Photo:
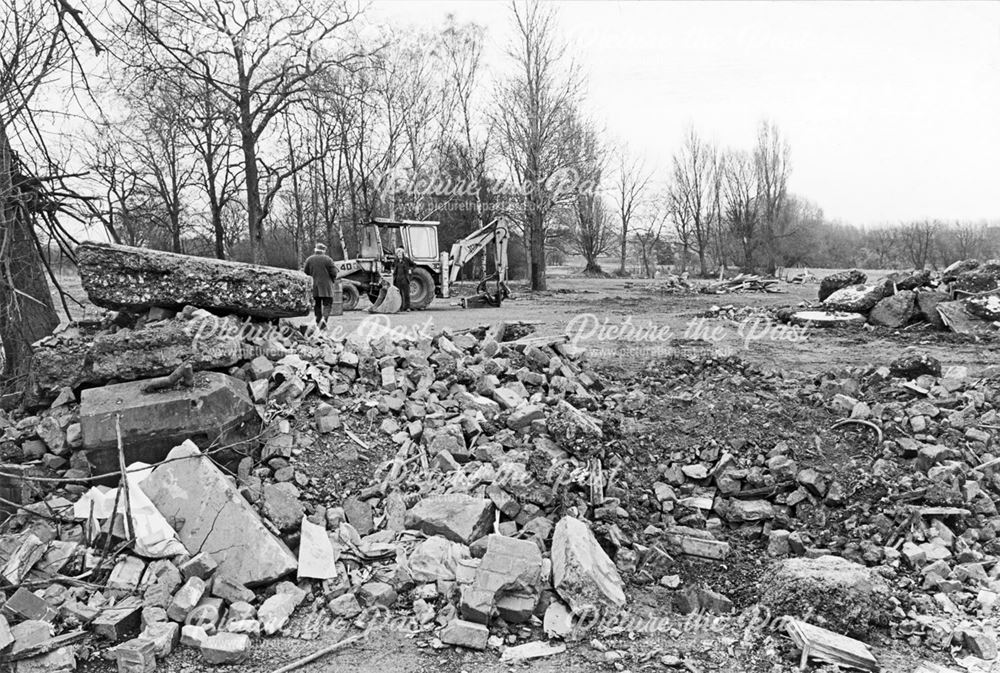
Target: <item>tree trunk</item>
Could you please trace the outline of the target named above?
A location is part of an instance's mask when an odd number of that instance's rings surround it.
[[[544,215],[536,209],[530,216],[530,225],[532,230],[531,243],[531,290],[536,291],[543,291],[547,289],[545,249]]]
[[[532,274],[532,267],[533,267],[531,250],[532,246],[531,242],[532,236],[530,221],[530,217],[526,211],[525,216],[523,243],[526,267],[526,278],[530,281]]]
[[[242,147],[244,156],[246,185],[249,239],[252,262],[256,264],[263,263],[263,223],[258,171],[256,164],[256,158],[255,143],[251,133],[242,133]]]
[[[172,242],[172,251],[179,254],[182,253],[180,218],[179,213],[174,205],[171,208],[170,215]]]
[[[224,244],[225,238],[225,232],[222,220],[222,209],[214,201],[211,207],[211,217],[214,236],[215,257],[220,260],[225,259],[225,248]]]
[[[626,271],[627,234],[627,224],[623,223],[622,228],[622,232],[620,248],[620,256],[619,275],[624,276]]]
[[[248,230],[252,262],[260,265],[264,260],[263,240],[263,212],[261,199],[258,168],[256,162],[256,138],[254,133],[249,88],[249,78],[242,69],[242,60],[239,64],[239,78],[240,92],[238,105],[239,111],[239,127],[244,164],[246,186]]]
[[[325,156],[324,159],[319,161],[320,181],[320,185],[322,192],[324,231],[324,241],[327,245],[329,250],[333,250],[333,223],[331,214],[330,197],[330,187],[327,174]]]
[[[50,294],[42,260],[35,244],[31,229],[32,224],[24,212],[19,206],[14,182],[13,159],[4,124],[0,120],[0,369],[2,373],[2,387],[8,391],[23,390],[31,353],[31,344],[52,332],[59,322]]]

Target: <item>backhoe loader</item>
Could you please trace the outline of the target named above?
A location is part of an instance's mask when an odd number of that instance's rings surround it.
[[[496,283],[496,297],[507,297],[507,249],[510,231],[507,220],[501,216],[452,245],[451,252],[439,252],[438,222],[406,220],[396,221],[376,217],[363,227],[359,258],[334,262],[343,292],[343,310],[351,310],[357,308],[361,295],[365,295],[374,303],[378,297],[380,279],[390,276],[396,259],[394,254],[386,251],[383,245],[383,232],[391,232],[397,244],[402,246],[413,263],[410,287],[410,304],[413,309],[425,309],[435,297],[450,298],[450,286],[455,282],[463,265],[485,250],[492,244],[494,248],[496,271],[481,282],[476,291],[482,291],[490,283]]]

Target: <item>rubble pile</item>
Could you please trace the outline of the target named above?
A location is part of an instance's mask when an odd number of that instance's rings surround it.
[[[951,265],[939,275],[927,270],[894,273],[879,283],[867,283],[867,276],[857,269],[826,276],[821,283],[819,293],[820,307],[797,312],[787,311],[783,319],[800,324],[807,322],[819,326],[843,326],[867,323],[878,326],[901,328],[915,322],[924,322],[932,327],[967,334],[988,332],[1000,326],[1000,260],[981,263],[975,260],[965,260]]]
[[[204,342],[226,349],[227,373],[200,370],[205,360],[189,360],[169,377],[126,381],[140,374],[164,374],[174,359],[145,371],[126,357],[117,375],[78,395],[70,380],[51,378],[50,389],[63,382],[56,400],[33,416],[2,420],[6,499],[23,507],[0,541],[7,600],[0,612],[13,633],[9,660],[52,661],[101,655],[118,661],[119,671],[150,670],[176,646],[196,647],[207,665],[245,660],[255,639],[284,631],[295,609],[306,603],[322,619],[360,620],[372,610],[405,609],[438,646],[501,647],[531,633],[518,627],[552,614],[619,608],[625,604],[624,580],[589,524],[602,510],[614,512],[618,501],[605,495],[600,466],[602,423],[591,413],[601,407],[601,382],[568,339],[531,337],[518,324],[436,335],[333,338],[313,330],[217,331],[205,342],[204,311],[187,307],[174,316],[153,308],[144,318],[111,316],[84,337],[77,325],[39,345],[37,358],[50,362],[106,339],[147,341],[158,331],[189,336],[192,354]],[[379,445],[393,447],[372,486],[349,496],[333,493],[295,466],[295,457],[319,438],[341,435],[365,444],[346,424],[377,418]],[[233,436],[242,405],[258,417],[258,424]],[[128,479],[120,480],[119,465],[127,465]],[[218,406],[213,401],[222,392],[231,396]],[[230,315],[220,325],[243,324]]]
[[[974,376],[963,366],[944,370],[933,358],[912,354],[856,377],[825,380],[821,385],[829,404],[845,417],[844,423],[870,424],[871,429],[878,428],[882,455],[873,462],[868,487],[883,492],[879,501],[853,504],[857,517],[851,523],[850,538],[841,553],[846,559],[877,568],[888,579],[893,580],[900,597],[889,601],[893,633],[943,649],[962,647],[977,657],[992,659],[996,653],[994,603],[1000,592],[1000,537],[1000,519],[994,501],[1000,493],[996,456],[1000,414],[1000,371],[987,370]]]
[[[689,279],[689,275],[686,271],[680,274],[657,272],[654,285],[655,289],[662,293],[684,293],[692,291],[692,284]]]
[[[567,337],[536,336],[526,325],[501,323],[469,330],[408,333],[386,329],[340,337],[310,328],[276,325],[184,306],[106,315],[62,331],[36,345],[32,410],[0,416],[0,502],[14,513],[0,529],[0,659],[34,670],[71,669],[76,660],[104,656],[125,672],[154,670],[175,647],[194,648],[206,666],[245,662],[258,639],[276,635],[313,639],[321,632],[402,620],[421,646],[499,650],[504,663],[557,654],[568,642],[612,631],[632,607],[629,586],[644,586],[679,614],[731,614],[754,605],[797,617],[786,628],[805,654],[875,667],[863,643],[874,631],[987,660],[997,657],[995,604],[1000,592],[1000,518],[993,500],[1000,494],[1000,371],[943,368],[934,358],[911,352],[885,366],[835,372],[813,379],[757,367],[733,358],[672,358],[628,377],[595,369]],[[904,275],[853,320],[870,320],[884,301],[915,292],[914,306],[934,278],[922,273]],[[826,300],[871,302],[852,272],[820,284]],[[759,311],[715,306],[708,314],[739,321]],[[982,312],[995,310],[985,294],[956,301],[983,301]],[[621,652],[608,650],[606,660],[624,668]],[[979,267],[950,272],[964,283]]]
[[[787,281],[791,284],[800,284],[813,283],[818,281],[817,277],[808,270],[804,270],[791,276],[787,276]]]
[[[637,284],[644,288],[652,290],[665,294],[681,294],[688,293],[693,291],[693,284],[689,279],[689,273],[686,271],[680,274],[658,271],[653,281],[628,281],[624,282],[623,286],[628,289],[633,287]]]
[[[747,305],[740,306],[732,304],[725,305],[713,305],[700,314],[700,317],[711,318],[717,318],[727,320],[734,322],[740,322],[755,319],[761,319],[770,322],[774,316],[774,311],[771,307]]]
[[[875,629],[934,648],[990,659],[1000,623],[993,610],[1000,588],[1000,521],[994,501],[1000,494],[997,440],[1000,423],[1000,369],[973,373],[963,367],[943,368],[934,358],[909,353],[886,366],[830,373],[812,382],[785,373],[767,371],[729,358],[672,366],[642,384],[650,393],[637,413],[692,437],[660,450],[651,436],[656,474],[643,495],[632,490],[622,503],[632,516],[621,520],[627,542],[615,557],[620,572],[632,582],[655,584],[672,590],[675,611],[723,613],[758,602],[776,615],[790,614],[836,632],[868,640]],[[690,434],[714,417],[730,438],[716,441],[712,430]],[[727,423],[728,414],[755,408],[754,422]],[[643,483],[643,469],[636,467],[626,476]]]
[[[702,286],[698,289],[701,293],[712,294],[743,293],[752,292],[775,293],[782,292],[778,287],[779,279],[771,277],[766,277],[754,274],[741,273],[732,278],[719,280]]]

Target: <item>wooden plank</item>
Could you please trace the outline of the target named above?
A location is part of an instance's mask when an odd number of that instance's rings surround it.
[[[505,342],[505,345],[511,346],[517,350],[523,350],[530,346],[535,346],[540,348],[565,343],[569,341],[569,335],[563,334],[564,335],[540,336],[527,336],[512,342]]]
[[[966,516],[971,516],[971,511],[967,509],[955,507],[920,507],[917,512],[922,516],[933,517]]]

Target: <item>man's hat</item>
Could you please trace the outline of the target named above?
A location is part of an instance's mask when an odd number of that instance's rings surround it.
[[[315,246],[315,252],[324,253],[326,252],[327,248],[326,244],[320,243],[316,243]]]

